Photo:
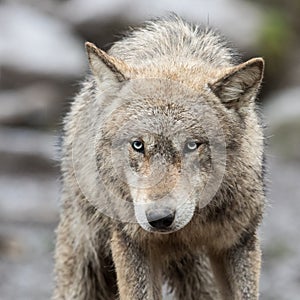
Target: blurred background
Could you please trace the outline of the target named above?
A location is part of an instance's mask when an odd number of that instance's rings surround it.
[[[126,27],[136,25],[147,19],[173,11],[190,21],[211,25],[224,33],[243,54],[244,59],[262,55],[266,61],[266,74],[260,100],[268,127],[266,131],[269,187],[268,197],[269,204],[261,231],[263,250],[263,269],[261,281],[261,300],[297,300],[300,294],[300,102],[300,0],[185,0],[145,1],[135,0],[0,0],[0,296],[2,300],[34,300],[49,299],[51,294],[54,242],[54,231],[58,221],[59,193],[59,172],[56,146],[62,117],[87,70],[87,61],[84,51],[84,41],[89,40],[106,50]]]

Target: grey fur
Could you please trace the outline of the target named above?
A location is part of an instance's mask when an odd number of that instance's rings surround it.
[[[258,300],[258,284],[260,269],[260,249],[256,231],[262,218],[264,199],[262,171],[263,165],[263,135],[255,110],[255,100],[262,78],[264,63],[260,57],[239,65],[234,53],[214,31],[187,24],[176,16],[149,22],[114,44],[107,54],[88,42],[87,47],[92,75],[88,77],[65,119],[61,166],[63,179],[61,219],[57,232],[56,263],[55,269],[56,283],[53,300],[89,299],[160,300],[162,283],[166,280],[178,299]],[[175,223],[163,234],[148,224],[144,214],[149,207],[155,209],[166,205],[176,211]],[[195,152],[183,153],[188,139],[195,139],[200,146]],[[145,154],[134,151],[130,144],[135,139],[143,139]],[[204,190],[211,197],[205,200]]]

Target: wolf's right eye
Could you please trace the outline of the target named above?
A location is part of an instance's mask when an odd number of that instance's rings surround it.
[[[144,153],[144,145],[142,141],[138,140],[134,141],[131,144],[132,148],[136,151],[142,153]]]
[[[187,153],[195,151],[200,145],[200,143],[194,141],[190,141],[186,143],[184,147],[184,152]]]

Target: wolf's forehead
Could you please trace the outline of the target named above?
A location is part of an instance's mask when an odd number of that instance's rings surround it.
[[[131,81],[125,85],[118,95],[122,101],[127,101],[134,105],[136,104],[142,104],[145,106],[143,107],[150,106],[154,108],[159,108],[159,110],[167,112],[170,110],[185,110],[191,103],[196,101],[200,103],[205,100],[203,96],[205,92],[190,88],[189,86],[178,81],[160,78],[148,78],[146,79],[136,79]]]
[[[161,154],[175,151],[177,143],[177,141],[175,137],[164,134],[149,134],[144,137],[145,142],[149,145],[147,145],[150,151],[154,153],[161,153]]]
[[[197,127],[199,122],[195,119],[190,119],[184,115],[187,113],[175,111],[164,111],[154,108],[147,111],[140,112],[135,118],[134,123],[132,127],[132,132],[136,131],[138,133],[147,135],[151,136],[156,139],[169,138],[188,134],[192,134],[193,128]]]
[[[200,117],[198,113],[193,113],[190,109],[183,107],[171,107],[169,104],[164,106],[136,106],[133,111],[130,107],[130,114],[127,110],[120,121],[121,126],[115,127],[114,125],[114,132],[117,131],[123,139],[130,140],[133,138],[138,138],[147,139],[149,143],[154,144],[156,139],[161,141],[162,137],[172,140],[174,143],[179,142],[183,143],[183,140],[197,138],[205,135],[205,126],[203,126],[203,121],[207,127],[207,121]]]

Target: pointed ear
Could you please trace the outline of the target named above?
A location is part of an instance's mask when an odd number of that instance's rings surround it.
[[[227,74],[219,79],[215,82],[209,85],[210,88],[217,97],[221,99],[225,106],[229,108],[234,107],[238,108],[239,107],[247,105],[251,101],[255,100],[263,77],[264,67],[264,60],[261,58],[254,58],[235,67],[231,68]]]
[[[128,79],[126,77],[122,72],[121,69],[125,67],[125,63],[109,55],[105,52],[98,48],[92,43],[86,41],[85,45],[88,56],[90,68],[93,73],[97,79],[101,82],[107,81],[121,82]]]

